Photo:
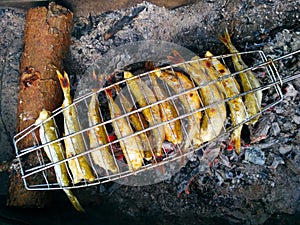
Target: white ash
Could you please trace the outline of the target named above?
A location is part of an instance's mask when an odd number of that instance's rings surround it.
[[[284,144],[279,147],[279,152],[284,155],[292,151],[293,147],[292,145]]]
[[[272,132],[274,136],[276,136],[280,134],[280,128],[278,122],[274,122],[273,124],[272,122]]]
[[[220,48],[221,44],[217,38],[217,34],[229,27],[231,20],[237,17],[239,21],[246,21],[249,23],[239,28],[235,27],[235,36],[238,40],[242,33],[244,38],[251,33],[248,31],[255,27],[263,30],[258,34],[272,30],[272,25],[263,18],[259,18],[260,14],[259,11],[271,10],[282,11],[282,5],[277,1],[270,5],[259,4],[255,3],[255,7],[248,7],[251,3],[236,4],[232,2],[225,4],[220,2],[208,3],[200,1],[196,4],[172,10],[156,6],[150,3],[144,2],[136,6],[144,6],[145,8],[135,19],[118,32],[111,38],[105,41],[103,36],[111,27],[125,15],[130,15],[132,9],[125,9],[102,14],[98,16],[86,18],[75,18],[75,25],[73,43],[71,49],[73,60],[80,62],[80,69],[84,72],[86,68],[94,62],[101,55],[105,53],[110,49],[130,42],[144,40],[149,40],[172,41],[187,47],[191,47],[199,52],[203,52],[209,50],[216,54],[220,54]],[[298,6],[294,2],[286,5],[285,10],[293,10]],[[276,15],[284,19],[287,15]],[[293,40],[297,40],[292,32]],[[294,23],[294,17],[289,23]],[[264,23],[257,26],[260,21]],[[253,38],[252,34],[248,36]],[[214,11],[218,13],[210,13]],[[243,14],[242,11],[247,13]]]
[[[265,154],[261,149],[257,148],[247,148],[245,152],[245,159],[243,159],[247,162],[250,162],[259,165],[264,165],[265,163],[266,157],[265,159]]]
[[[300,125],[300,116],[296,115],[293,115],[292,118],[293,122],[297,124],[298,125]]]

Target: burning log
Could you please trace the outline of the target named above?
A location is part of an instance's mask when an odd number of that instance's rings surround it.
[[[23,51],[20,68],[21,75],[20,80],[20,87],[18,97],[17,123],[16,128],[17,132],[21,131],[33,124],[38,117],[41,110],[44,109],[51,111],[59,107],[62,101],[62,94],[59,82],[56,74],[56,70],[61,70],[62,66],[63,60],[67,53],[69,48],[71,36],[73,13],[66,9],[51,2],[48,8],[44,7],[33,8],[28,11],[25,30]],[[46,204],[47,200],[45,192],[40,192],[26,191],[19,171],[12,167],[10,173],[10,179],[9,196],[7,204],[10,206],[29,207],[42,207]],[[18,147],[21,149],[27,148],[33,145],[32,137],[28,136],[18,143]],[[38,163],[37,154],[32,154],[27,158],[25,163],[34,165]],[[42,177],[33,177],[34,182],[38,183]]]

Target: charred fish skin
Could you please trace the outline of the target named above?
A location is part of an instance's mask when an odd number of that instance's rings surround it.
[[[117,173],[118,172],[118,168],[116,164],[113,156],[108,146],[104,147],[103,147],[96,151],[92,151],[91,154],[94,163],[105,170],[109,170],[113,173]],[[104,125],[99,125],[89,131],[88,133],[90,144],[90,148],[92,149],[97,148],[108,143],[107,140],[107,136],[105,130]],[[89,125],[90,127],[102,123],[102,120],[100,114],[99,101],[98,103],[96,91],[94,93],[91,98],[90,102],[88,106],[88,117]]]
[[[35,121],[35,125],[43,124],[40,126],[39,131],[41,142],[43,144],[53,141],[57,140],[59,138],[53,118],[49,119],[52,114],[48,111],[44,109],[40,112],[38,119]],[[84,212],[84,210],[80,204],[78,200],[70,190],[63,187],[68,187],[70,184],[67,168],[65,163],[61,163],[54,165],[54,169],[57,181],[59,184],[61,186],[76,210],[80,212]],[[61,142],[54,142],[44,147],[44,151],[51,162],[56,163],[61,161],[65,159],[64,154],[65,150]]]
[[[136,99],[140,107],[146,107],[150,104],[156,102],[157,100],[152,90],[141,80],[139,78],[135,79],[129,79],[133,77],[133,74],[129,72],[125,71],[124,74],[124,78],[127,79],[127,83],[129,87],[129,88]],[[160,107],[157,105],[153,105],[153,106],[146,108],[142,111],[142,113],[148,122],[150,126],[150,127],[159,124],[163,123],[162,122],[160,111]],[[151,130],[151,132],[153,136],[153,142],[155,146],[156,154],[158,157],[162,157],[163,153],[162,148],[162,143],[164,142],[165,138],[165,134],[164,127],[160,126],[156,128]]]
[[[232,133],[231,137],[230,144],[234,146],[237,153],[240,154],[241,142],[241,133],[243,125],[242,125],[246,117],[246,110],[243,102],[242,97],[237,97],[240,93],[240,88],[238,83],[233,76],[227,78],[220,81],[223,86],[221,90],[226,97],[229,98],[233,97],[233,99],[227,102],[229,106],[231,114],[231,118],[233,126],[235,126],[240,123],[241,125],[236,128]],[[207,51],[205,57],[210,59],[204,61],[207,66],[208,74],[216,75],[216,79],[231,74],[228,68],[225,67],[218,59],[214,58],[211,52]]]
[[[167,84],[177,95],[188,90],[194,88],[193,83],[185,75],[180,72],[176,71],[161,71],[157,70],[153,72],[157,77]],[[197,145],[197,146],[201,144],[199,138],[195,138],[198,132],[199,135],[200,129],[200,123],[202,116],[202,112],[198,111],[189,116],[188,117],[188,124],[187,139],[184,148],[185,153],[190,145]],[[200,100],[197,91],[191,91],[183,95],[179,95],[179,99],[182,104],[184,108],[186,113],[192,112],[197,110],[201,108]]]
[[[127,137],[132,134],[133,134],[133,131],[129,123],[126,119],[127,118],[123,117],[117,118],[123,114],[121,110],[118,105],[117,105],[113,99],[111,94],[106,91],[106,95],[108,99],[108,104],[112,121],[113,119],[112,123],[116,136],[120,139],[126,137],[124,140],[120,141],[120,144],[124,155],[128,164],[129,169],[131,172],[135,172],[143,166],[143,147],[140,139],[139,136],[138,136]]]
[[[57,73],[64,96],[64,100],[62,106],[64,110],[63,112],[64,118],[64,126],[65,136],[71,134],[78,132],[80,129],[79,123],[77,119],[78,118],[75,106],[72,105],[72,99],[70,93],[70,84],[68,76],[66,72],[64,72],[64,77],[58,70]],[[88,162],[87,158],[84,156],[80,156],[69,160],[68,162],[71,172],[73,176],[73,181],[75,185],[84,179],[91,183],[95,178]],[[64,141],[66,150],[66,154],[67,158],[72,157],[84,152],[85,148],[83,137],[79,134],[73,136],[65,138]]]
[[[128,116],[130,123],[136,131],[141,131],[148,127],[147,121],[145,120],[144,116],[138,113],[133,113]],[[141,138],[142,144],[144,148],[144,157],[148,162],[152,159],[154,155],[152,151],[152,145],[153,145],[150,141],[146,133],[140,133],[139,136]],[[126,98],[122,92],[121,88],[117,85],[116,84],[115,88],[120,99],[120,101],[123,106],[126,113],[130,113],[131,111],[135,110],[135,106]]]
[[[164,125],[165,135],[166,140],[176,145],[182,143],[183,137],[182,133],[180,120],[175,120],[175,121],[167,123],[168,124]],[[160,104],[159,105],[161,110],[162,122],[166,122],[173,119],[178,117],[178,114],[175,107],[171,101],[165,101]],[[150,74],[150,77],[154,91],[155,94],[158,100],[163,100],[165,99],[167,95],[159,85],[157,81],[156,77],[154,74]]]
[[[258,90],[245,95],[245,103],[249,117],[256,115],[260,112],[261,108],[262,98],[262,90]],[[252,70],[249,70],[245,72],[240,72],[240,76],[244,92],[249,91],[250,91],[255,88],[259,88],[260,87],[260,83],[259,82],[255,76],[251,71]],[[219,38],[222,43],[226,46],[231,53],[238,53],[237,49],[234,46],[231,41],[230,35],[229,34],[227,30],[226,29],[224,36],[219,35]],[[244,62],[239,54],[237,54],[232,56],[232,59],[237,71],[241,71],[247,69],[248,67]],[[253,125],[258,121],[259,117],[259,115],[258,115],[248,122],[246,123],[247,125],[251,124]]]

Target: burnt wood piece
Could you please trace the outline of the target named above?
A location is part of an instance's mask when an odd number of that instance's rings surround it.
[[[18,133],[33,124],[38,117],[40,111],[44,108],[51,111],[61,106],[63,97],[59,82],[56,74],[56,70],[62,70],[63,59],[67,56],[71,40],[71,33],[73,25],[73,13],[67,9],[54,3],[50,3],[48,7],[39,7],[30,9],[27,14],[24,36],[23,51],[21,60],[20,71],[21,75],[20,80],[20,87],[18,97],[17,122],[16,129]],[[8,206],[27,207],[44,207],[47,203],[47,197],[45,192],[39,191],[27,191],[24,186],[18,167],[13,165],[10,170],[10,180],[9,195],[7,203]],[[18,148],[23,149],[33,145],[33,141],[31,135],[18,142]],[[23,164],[33,166],[37,165],[38,161],[36,154],[30,154]],[[42,182],[44,183],[42,176],[35,176],[29,179],[31,184]]]

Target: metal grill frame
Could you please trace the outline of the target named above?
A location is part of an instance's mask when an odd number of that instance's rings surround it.
[[[61,137],[56,140],[41,145],[35,135],[35,130],[44,125],[45,121],[37,126],[32,125],[15,135],[13,140],[17,158],[19,162],[21,174],[26,189],[31,190],[48,190],[80,188],[104,183],[116,180],[156,168],[160,165],[164,165],[182,158],[205,147],[208,143],[196,148],[192,146],[189,147],[189,151],[185,153],[179,150],[177,155],[171,155],[165,158],[160,162],[144,165],[138,170],[133,173],[128,170],[123,171],[116,174],[108,174],[106,169],[106,175],[98,175],[89,154],[93,151],[97,151],[107,146],[109,147],[125,139],[156,128],[179,119],[181,120],[197,112],[202,112],[206,109],[219,104],[226,103],[234,98],[241,97],[247,94],[258,91],[262,91],[273,88],[276,93],[277,97],[275,101],[265,106],[261,110],[257,115],[261,114],[274,106],[283,100],[283,95],[281,89],[282,83],[300,77],[300,74],[282,80],[274,63],[273,62],[300,52],[300,50],[274,60],[268,60],[263,51],[251,51],[217,56],[211,57],[218,59],[228,68],[226,61],[231,59],[232,56],[237,54],[242,55],[259,55],[258,64],[250,66],[246,69],[242,71],[238,71],[214,80],[208,81],[202,85],[198,86],[194,83],[194,88],[182,92],[177,94],[172,94],[168,88],[168,97],[163,100],[160,100],[145,107],[138,108],[130,113],[126,113],[117,118],[104,121],[103,123],[82,129],[75,133]],[[118,139],[93,149],[89,148],[85,141],[85,146],[87,151],[55,163],[46,163],[42,153],[43,149],[53,143],[62,141],[67,138],[77,135],[82,135],[92,129],[96,128],[97,126],[109,124],[114,120],[125,117],[128,122],[128,116],[141,111],[152,106],[157,105],[165,101],[170,101],[174,102],[174,99],[193,91],[197,91],[202,87],[213,84],[227,78],[238,76],[241,72],[245,72],[249,70],[253,71],[260,68],[264,68],[268,79],[268,83],[264,83],[259,87],[230,98],[225,98],[210,105],[202,107],[195,111],[181,114],[177,117],[170,120],[144,129],[144,130],[135,132],[129,136]],[[94,182],[90,183],[84,180],[80,183],[75,185],[73,184],[67,187],[62,187],[56,182],[50,183],[47,178],[47,170],[61,163],[65,163],[68,169],[67,162],[78,157],[83,155],[87,155],[93,171],[95,172],[96,178]],[[127,80],[123,80],[116,83],[80,97],[74,100],[72,105],[65,108],[61,107],[52,112],[52,116],[48,120],[56,117],[69,107],[73,107],[77,108],[80,103],[84,103],[85,107],[88,107],[88,100],[94,94],[98,94],[112,88],[116,85],[125,84],[131,79],[141,79],[150,75],[151,71],[136,76]],[[39,165],[31,168],[24,168],[22,161],[26,155],[34,153],[38,154]],[[41,172],[45,180],[45,184],[32,185],[27,182],[27,178]],[[192,62],[209,59],[211,58],[200,58],[202,59],[193,60],[160,68],[159,70],[169,70],[174,72],[179,67],[183,67]],[[18,143],[28,135],[32,135],[33,139],[32,147],[24,149],[18,149]],[[225,132],[217,136],[213,141],[221,138],[227,135],[240,125],[246,123],[256,116],[252,116],[236,126],[227,127],[223,126]],[[70,170],[68,168],[69,177],[72,179]],[[131,93],[131,99],[134,99]]]

